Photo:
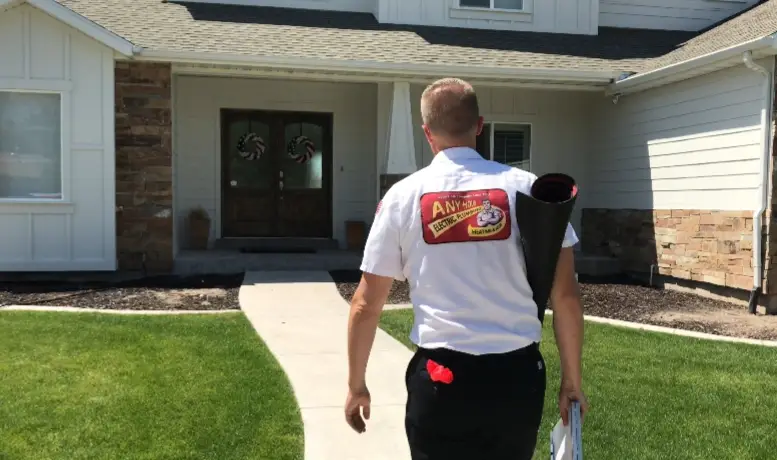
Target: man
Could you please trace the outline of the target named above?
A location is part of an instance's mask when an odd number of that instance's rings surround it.
[[[499,223],[502,219],[502,215],[501,211],[492,207],[489,200],[483,200],[482,204],[483,210],[479,213],[477,218],[477,222],[480,227],[484,227],[490,225],[495,225]]]
[[[483,159],[474,149],[483,125],[474,88],[460,79],[443,79],[427,87],[421,98],[423,130],[435,156],[430,165],[392,186],[380,203],[365,247],[361,281],[352,299],[348,333],[349,365],[349,392],[344,413],[353,430],[364,432],[370,409],[370,396],[365,379],[366,367],[381,312],[394,280],[408,280],[415,318],[411,339],[419,348],[409,364],[405,378],[408,392],[405,426],[413,460],[453,460],[458,459],[531,460],[536,444],[545,393],[545,364],[537,346],[541,338],[541,324],[528,282],[514,214],[516,191],[528,193],[536,175]],[[559,258],[551,298],[554,328],[561,359],[562,381],[558,399],[561,416],[566,424],[569,404],[577,400],[586,411],[587,401],[582,391],[581,356],[583,333],[582,308],[575,276],[572,246],[579,240],[569,225]]]

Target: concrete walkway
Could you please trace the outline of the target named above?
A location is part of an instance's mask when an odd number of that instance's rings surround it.
[[[372,412],[366,433],[358,435],[345,423],[343,407],[347,393],[347,330],[348,308],[327,272],[271,271],[267,272],[247,272],[239,293],[240,306],[260,336],[274,354],[290,379],[301,410],[305,433],[305,460],[406,460],[410,458],[404,431],[404,407],[406,396],[404,381],[405,368],[411,356],[411,351],[382,331],[378,330],[368,368],[367,380],[372,396]]]

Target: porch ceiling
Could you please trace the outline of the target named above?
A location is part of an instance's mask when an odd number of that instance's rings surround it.
[[[57,0],[62,4],[158,56],[167,53],[269,57],[288,59],[324,60],[348,64],[375,63],[394,65],[439,66],[503,69],[553,69],[575,73],[639,71],[653,58],[663,55],[692,35],[685,33],[601,28],[597,36],[526,32],[512,32],[439,27],[428,27],[379,24],[371,14],[214,4],[151,0]]]

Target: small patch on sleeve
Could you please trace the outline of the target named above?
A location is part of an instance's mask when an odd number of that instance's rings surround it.
[[[380,212],[382,205],[382,201],[381,199],[377,205],[375,213],[376,215]]]
[[[508,195],[503,189],[483,189],[481,190],[426,193],[421,198],[421,216],[424,241],[428,244],[503,240],[509,238],[511,234],[511,221]]]

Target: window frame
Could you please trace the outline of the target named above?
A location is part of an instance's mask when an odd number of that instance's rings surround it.
[[[495,132],[494,125],[515,125],[523,127],[528,131],[530,141],[528,146],[529,160],[529,172],[533,172],[534,163],[533,146],[533,124],[529,122],[511,121],[487,120],[483,123],[484,129],[487,125],[490,127],[489,132],[489,137],[488,141],[489,145],[489,160],[494,161],[494,134]]]
[[[480,7],[463,5],[462,2],[464,0],[458,0],[458,9],[488,12],[520,13],[526,13],[530,12],[529,8],[527,7],[527,3],[531,0],[522,0],[522,5],[520,9],[501,8],[497,8],[494,6],[495,0],[489,0],[490,7]]]
[[[59,141],[60,149],[60,198],[47,198],[21,197],[13,198],[0,196],[0,204],[54,204],[67,204],[69,197],[67,166],[70,159],[68,144],[67,139],[69,132],[69,124],[67,118],[69,103],[69,91],[57,88],[21,88],[10,85],[0,85],[0,93],[12,93],[19,94],[23,93],[40,94],[53,94],[59,96],[60,126],[60,137]]]

